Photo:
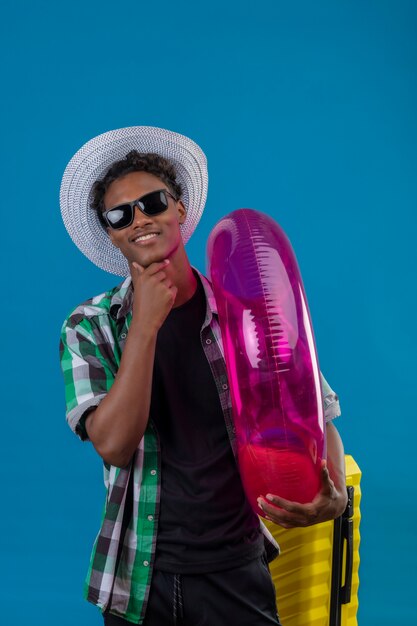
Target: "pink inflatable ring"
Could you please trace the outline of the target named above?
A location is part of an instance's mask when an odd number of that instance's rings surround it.
[[[207,245],[207,266],[217,304],[226,364],[230,386],[237,440],[239,465],[244,487],[253,508],[259,515],[264,514],[257,504],[257,497],[271,493],[302,504],[311,501],[320,489],[320,465],[325,453],[325,432],[319,368],[309,310],[297,262],[289,240],[279,225],[270,216],[251,209],[238,209],[220,220],[210,234]]]

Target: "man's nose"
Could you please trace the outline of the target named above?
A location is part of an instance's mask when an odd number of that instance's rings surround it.
[[[140,209],[136,204],[134,207],[135,210],[133,218],[133,223],[138,225],[151,223],[153,221],[152,220],[151,216],[147,215],[142,211]]]

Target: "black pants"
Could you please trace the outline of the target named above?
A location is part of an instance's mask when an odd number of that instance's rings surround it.
[[[201,575],[172,574],[155,570],[153,574],[148,604],[143,626],[229,626],[234,623],[243,626],[280,626],[276,607],[275,590],[265,557],[261,556],[243,566],[229,570]],[[127,626],[131,623],[121,618],[104,612],[104,626]]]

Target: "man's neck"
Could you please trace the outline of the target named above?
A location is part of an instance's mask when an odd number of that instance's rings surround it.
[[[179,275],[175,283],[178,289],[177,295],[174,303],[173,308],[179,307],[190,299],[191,299],[195,292],[197,288],[197,279],[192,269],[191,265],[188,265],[184,274]]]

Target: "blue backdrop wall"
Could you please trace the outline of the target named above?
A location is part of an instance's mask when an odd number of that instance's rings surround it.
[[[156,125],[186,134],[199,143],[208,156],[210,181],[207,208],[187,248],[191,263],[205,270],[205,245],[210,229],[223,214],[243,206],[268,212],[287,231],[299,259],[312,314],[322,371],[340,396],[343,414],[337,423],[347,451],[353,455],[363,471],[362,533],[359,626],[416,624],[416,488],[415,325],[411,313],[416,310],[417,108],[417,3],[405,0],[223,2],[114,2],[101,1],[58,3],[17,1],[2,11],[1,37],[2,79],[2,224],[2,372],[3,473],[1,517],[1,622],[8,626],[100,625],[99,612],[80,597],[90,550],[99,525],[104,493],[100,460],[90,445],[78,442],[65,423],[63,386],[58,361],[58,336],[63,319],[77,303],[118,283],[118,278],[100,271],[81,255],[69,239],[60,218],[58,198],[61,177],[68,160],[85,141],[106,130],[131,125]]]

